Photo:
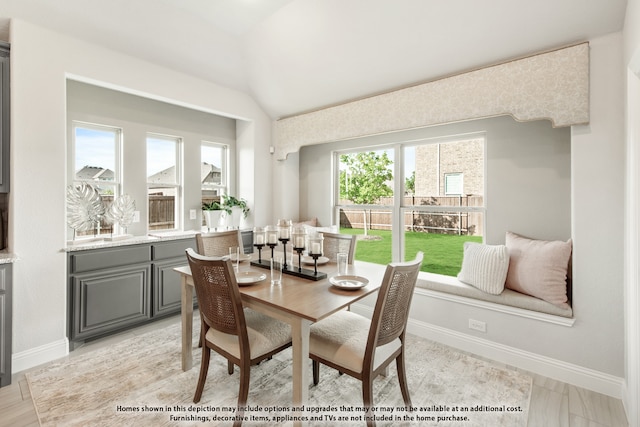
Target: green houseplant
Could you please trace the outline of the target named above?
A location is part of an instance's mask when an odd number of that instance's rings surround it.
[[[226,212],[231,222],[229,225],[233,227],[239,227],[241,218],[241,216],[246,218],[249,211],[250,210],[245,199],[239,199],[234,196],[224,195],[220,197],[222,200],[221,205]]]

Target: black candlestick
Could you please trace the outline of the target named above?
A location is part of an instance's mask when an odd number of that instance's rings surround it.
[[[314,274],[316,275],[318,274],[317,267],[317,262],[318,258],[322,256],[322,254],[309,254],[314,260]]]
[[[298,271],[300,272],[302,271],[301,262],[301,255],[305,248],[304,247],[300,248],[293,247],[295,248],[293,249],[297,252],[299,260],[298,266],[299,265]]]
[[[271,249],[271,258],[275,257],[274,256],[274,249],[277,245],[277,243],[267,243],[267,244]]]
[[[284,257],[283,264],[283,270],[288,270],[287,262],[286,249],[286,245],[289,240],[288,238],[280,238],[279,240],[282,242],[283,246],[283,259]]]
[[[258,262],[261,262],[261,251],[264,246],[264,244],[254,244],[254,245],[258,250],[259,254],[259,258]]]

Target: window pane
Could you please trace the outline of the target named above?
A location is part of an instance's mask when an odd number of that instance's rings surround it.
[[[201,178],[202,202],[208,203],[214,200],[219,200],[220,196],[227,193],[226,188],[226,147],[222,145],[218,145],[213,143],[204,142],[201,146]]]
[[[391,206],[389,209],[360,209],[356,207],[340,208],[340,233],[345,234],[354,234],[359,236],[355,254],[356,260],[382,264],[389,264],[392,260]],[[366,234],[364,224],[367,223]]]
[[[467,241],[482,242],[484,218],[484,138],[475,138],[455,142],[433,143],[404,148],[405,170],[405,196],[403,202],[404,238],[405,242],[404,253],[405,260],[413,259],[419,250],[429,254],[423,263],[422,270],[438,274],[456,276],[462,264],[463,244]]]
[[[116,181],[116,150],[119,137],[119,129],[100,129],[75,126],[75,156],[74,163],[76,180],[93,181]]]
[[[393,150],[379,150],[373,151],[344,154],[339,156],[339,180],[340,188],[339,205],[352,204],[361,204],[365,205],[380,204],[392,204],[393,196]]]
[[[178,168],[178,149],[179,139],[174,137],[154,136],[147,137],[147,170],[148,192],[148,212],[149,230],[176,229],[176,214],[178,206],[179,184],[180,180]]]
[[[356,248],[355,259],[363,261],[386,264],[392,261],[392,243],[391,222],[393,203],[393,150],[388,150],[366,151],[339,155],[338,164],[339,186],[338,204],[343,205],[340,211],[340,229],[342,233],[362,235]],[[383,205],[389,208],[375,208],[357,205]]]
[[[105,126],[77,124],[74,127],[74,156],[73,161],[74,185],[80,185],[80,181],[85,181],[98,191],[103,205],[105,209],[109,207],[113,200],[118,194],[118,176],[119,166],[117,162],[117,155],[121,132],[119,128],[112,128]],[[108,234],[113,232],[112,225],[103,216],[93,230],[75,231],[75,237],[82,236]]]

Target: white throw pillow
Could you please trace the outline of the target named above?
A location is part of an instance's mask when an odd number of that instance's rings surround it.
[[[509,254],[506,245],[488,245],[472,242],[465,242],[464,247],[462,267],[457,277],[462,282],[470,285],[490,294],[498,295],[503,292],[509,266]]]

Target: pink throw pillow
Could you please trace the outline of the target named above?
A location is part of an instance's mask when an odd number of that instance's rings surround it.
[[[561,241],[547,241],[530,239],[510,232],[506,232],[506,243],[509,253],[510,260],[505,287],[512,290],[539,298],[556,305],[562,305],[567,302],[567,271],[572,249],[571,239],[565,242]]]

